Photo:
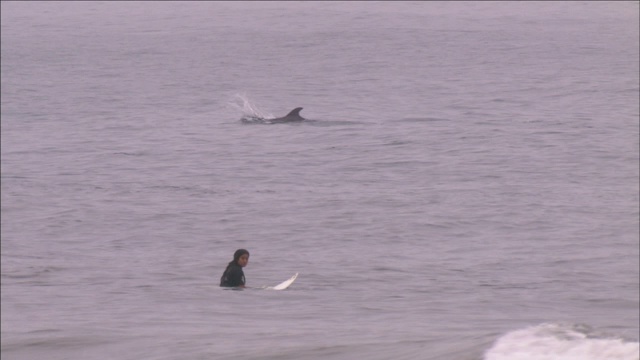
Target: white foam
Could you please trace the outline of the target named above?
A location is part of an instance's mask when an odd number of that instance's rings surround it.
[[[638,342],[631,342],[616,338],[591,337],[585,327],[554,324],[542,324],[531,327],[510,332],[499,338],[490,349],[486,351],[484,359],[489,360],[640,360],[640,347]]]

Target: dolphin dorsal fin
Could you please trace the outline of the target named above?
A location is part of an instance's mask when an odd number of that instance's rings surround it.
[[[287,114],[286,117],[293,116],[300,116],[299,112],[304,108],[300,107],[297,107]]]

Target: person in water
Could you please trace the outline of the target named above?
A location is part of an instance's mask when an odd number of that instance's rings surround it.
[[[244,249],[238,249],[234,254],[234,259],[227,266],[221,278],[220,283],[220,287],[239,287],[244,288],[246,282],[243,270],[241,269],[248,264],[249,258],[249,252]]]

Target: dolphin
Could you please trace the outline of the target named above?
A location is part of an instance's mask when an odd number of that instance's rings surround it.
[[[300,107],[297,107],[288,113],[286,116],[278,118],[272,119],[270,119],[266,120],[270,123],[279,123],[294,122],[306,120],[306,119],[302,117],[299,113],[304,108]]]

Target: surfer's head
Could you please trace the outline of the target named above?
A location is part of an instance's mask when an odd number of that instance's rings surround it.
[[[248,251],[244,249],[238,249],[234,254],[234,258],[233,262],[238,265],[242,267],[244,267],[248,264],[249,258],[250,255]]]

